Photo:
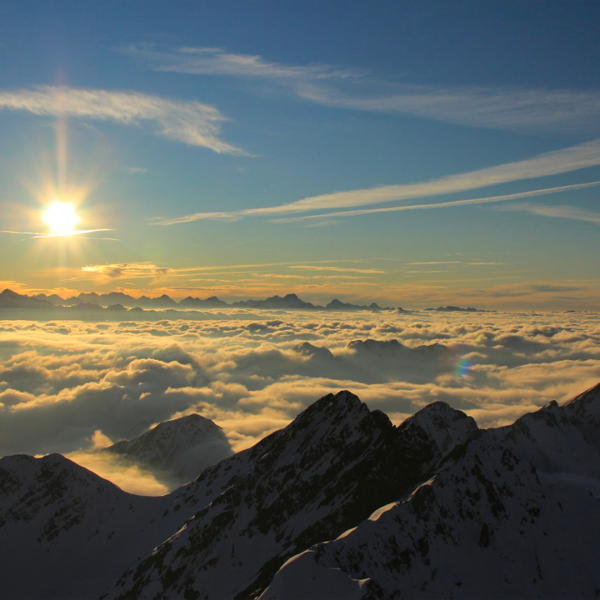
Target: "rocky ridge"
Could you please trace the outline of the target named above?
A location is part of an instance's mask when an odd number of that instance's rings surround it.
[[[600,552],[600,389],[599,385],[562,406],[553,403],[507,427],[480,431],[472,419],[441,402],[429,405],[397,427],[380,411],[371,411],[349,391],[323,397],[303,412],[287,427],[268,436],[253,447],[205,469],[197,479],[161,499],[130,495],[62,457],[7,457],[0,460],[0,562],[7,566],[0,598],[212,598],[314,599],[357,598],[593,597],[600,588],[596,559]],[[31,560],[35,560],[40,576],[21,584]]]

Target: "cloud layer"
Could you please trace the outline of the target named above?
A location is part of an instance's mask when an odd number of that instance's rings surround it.
[[[0,351],[0,455],[19,453],[77,452],[82,463],[100,469],[85,453],[98,446],[98,439],[118,440],[136,438],[155,423],[195,412],[213,420],[223,428],[235,449],[247,447],[268,433],[287,424],[300,411],[325,393],[350,388],[372,407],[384,410],[397,423],[432,401],[443,400],[475,417],[482,427],[503,424],[554,399],[562,400],[600,381],[600,319],[596,313],[475,313],[351,314],[317,315],[310,313],[260,313],[252,316],[231,310],[229,318],[201,321],[174,321],[105,323],[1,321]],[[128,479],[155,493],[160,493],[160,483],[131,472]],[[109,465],[101,472],[112,478],[119,466]]]

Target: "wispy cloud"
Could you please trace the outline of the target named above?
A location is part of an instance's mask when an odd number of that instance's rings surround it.
[[[122,170],[124,172],[131,175],[135,175],[147,173],[148,171],[147,169],[143,167],[138,167],[132,166],[130,167],[123,167]]]
[[[536,215],[564,219],[569,219],[583,221],[593,223],[600,224],[600,212],[585,209],[569,205],[562,205],[550,206],[531,203],[520,203],[513,204],[499,208],[499,210],[524,212]]]
[[[313,102],[333,107],[372,112],[409,115],[463,125],[485,128],[526,132],[550,131],[565,134],[598,132],[600,125],[600,95],[595,91],[532,89],[474,86],[453,87],[425,85],[371,83],[368,90],[349,90],[345,87],[318,84],[306,85],[298,91],[302,97]]]
[[[338,68],[327,65],[317,65],[297,66],[268,61],[260,56],[227,52],[223,48],[205,47],[185,47],[172,50],[161,50],[152,45],[130,45],[118,50],[143,62],[155,70],[204,75],[234,76],[248,78],[260,78],[295,81],[302,80],[343,79],[360,76],[360,71]]]
[[[38,232],[22,231],[2,230],[0,233],[29,236],[28,239],[60,238],[79,237],[83,237],[93,233],[110,231],[114,231],[114,229],[101,228],[101,229],[78,230],[68,234],[58,233],[48,233]],[[120,241],[118,238],[96,237],[86,239],[90,239],[112,241]]]
[[[219,135],[222,122],[228,120],[215,107],[195,101],[182,102],[142,93],[71,88],[66,86],[43,86],[30,90],[21,90],[0,93],[0,109],[24,111],[41,116],[69,116],[84,119],[116,122],[124,125],[139,127],[146,125],[156,134],[176,141],[195,146],[205,147],[215,152],[236,155],[248,155],[245,151],[220,139]]]
[[[172,269],[166,267],[162,267],[149,263],[113,263],[115,264],[89,265],[82,267],[81,271],[87,273],[98,275],[109,279],[130,278],[139,278],[143,279],[148,278],[158,279],[172,273]]]
[[[222,271],[224,272],[233,269],[252,269],[298,265],[303,264],[299,261],[287,261],[283,262],[254,263],[246,264],[224,265],[203,266],[175,269],[172,271],[179,273],[185,273],[199,271]],[[322,264],[363,263],[362,259],[335,259],[333,260],[326,260],[316,261],[317,263]]]
[[[495,298],[503,298],[532,297],[537,295],[552,294],[563,294],[567,295],[577,292],[586,292],[590,289],[581,284],[530,283],[532,284],[510,284],[502,286],[496,286],[486,292],[488,296]]]
[[[412,261],[407,264],[413,266],[436,265],[452,265],[463,264],[463,261]]]
[[[155,70],[189,74],[261,79],[284,87],[300,98],[326,106],[346,109],[393,114],[405,114],[471,126],[522,131],[548,130],[565,133],[589,133],[591,126],[596,132],[600,127],[600,95],[595,91],[532,89],[512,87],[419,85],[378,78],[363,70],[341,68],[329,65],[291,65],[267,60],[260,56],[228,52],[220,48],[201,47],[163,48],[148,44],[128,46],[119,50]]]
[[[507,183],[561,174],[600,165],[600,139],[547,153],[525,160],[495,166],[418,183],[382,186],[317,195],[286,204],[269,207],[217,213],[200,212],[156,222],[165,226],[191,222],[203,219],[237,219],[249,216],[265,216],[316,211],[328,209],[340,209],[379,204],[392,201],[405,200],[451,194]],[[304,219],[357,216],[370,213],[437,208],[503,201],[585,188],[600,184],[596,182],[571,185],[506,195],[454,201],[442,203],[338,212],[299,218]]]
[[[350,268],[344,268],[328,266],[312,265],[297,265],[288,267],[291,269],[295,269],[307,271],[323,271],[344,272],[353,273],[374,274],[378,274],[385,273],[385,271],[376,269]]]
[[[258,272],[275,268],[286,269],[298,269],[309,272],[322,271],[329,273],[341,273],[329,277],[325,275],[316,276],[302,275],[297,275],[299,279],[307,280],[314,279],[356,279],[351,274],[361,275],[358,279],[363,282],[365,276],[385,273],[385,271],[371,268],[353,268],[334,265],[349,264],[360,264],[363,260],[351,259],[317,261],[311,265],[304,265],[299,261],[292,261],[227,265],[200,266],[186,267],[161,266],[150,262],[133,262],[94,264],[83,266],[77,273],[84,273],[90,276],[108,280],[125,279],[146,279],[150,278],[163,284],[165,280],[175,281],[179,278],[184,278],[190,281],[201,282],[216,282],[231,283],[232,277],[236,279],[240,276],[250,276],[260,278],[270,277],[277,278],[296,277],[296,275],[287,275],[275,272],[261,273]],[[140,293],[172,293],[173,290],[188,289],[175,286],[162,289],[144,290]],[[213,279],[214,275],[222,275],[227,278]],[[244,297],[248,295],[248,290],[244,291]],[[188,288],[193,290],[206,288]]]
[[[402,211],[417,210],[426,210],[488,204],[508,201],[523,198],[533,197],[583,189],[600,185],[600,181],[583,184],[576,184],[570,185],[505,195],[483,197],[445,202],[398,206],[357,210],[353,211],[343,211],[314,215],[274,219],[273,222],[291,222],[314,219],[348,217],[361,216],[369,214],[385,213]]]

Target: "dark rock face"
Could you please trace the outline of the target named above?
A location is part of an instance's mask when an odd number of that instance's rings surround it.
[[[197,479],[162,499],[132,496],[56,454],[45,458],[9,457],[0,460],[0,540],[0,564],[8,565],[0,592],[0,598],[146,598],[219,599],[226,598],[301,599],[364,598],[593,597],[600,585],[596,563],[600,550],[600,385],[561,407],[553,403],[507,427],[481,431],[471,418],[441,402],[432,403],[396,428],[381,411],[372,411],[349,391],[326,395],[300,414],[289,426],[268,436],[255,446],[205,469]],[[26,566],[34,559],[41,576],[22,582]]]

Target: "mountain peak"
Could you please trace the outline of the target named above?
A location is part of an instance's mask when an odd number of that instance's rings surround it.
[[[54,308],[54,305],[49,301],[45,299],[18,293],[6,288],[0,295],[0,307],[5,308],[14,308],[18,309],[23,308],[36,308],[40,309],[47,308]]]
[[[593,597],[600,585],[596,562],[600,547],[600,506],[598,502],[599,421],[585,418],[600,402],[600,386],[595,386],[561,407],[553,401],[529,418],[532,436],[516,431],[527,419],[508,427],[479,431],[471,418],[441,401],[429,405],[395,428],[379,410],[372,411],[348,390],[323,396],[285,427],[255,445],[204,470],[192,483],[162,498],[133,497],[56,454],[41,459],[19,456],[0,459],[0,562],[4,566],[3,595],[12,598],[59,597],[47,591],[60,590],[60,597],[149,598],[259,598],[271,600],[295,598],[500,597],[519,597],[525,589],[530,597]],[[158,434],[211,422],[194,414],[161,424],[143,435],[152,436],[163,455],[169,452]],[[23,577],[22,565],[36,559],[36,578]],[[514,561],[514,545],[519,545],[519,561]]]
[[[429,438],[433,440],[443,454],[450,452],[454,446],[458,445],[478,434],[479,429],[474,419],[463,412],[453,408],[443,401],[437,401],[428,405],[402,423],[398,429],[403,430],[413,430],[418,427],[425,432]]]
[[[205,468],[232,454],[230,445],[222,429],[212,421],[197,414],[193,414],[161,423],[135,439],[121,441],[101,451],[123,456],[127,459],[153,471],[157,477],[170,485],[180,485],[194,479]]]
[[[404,346],[396,339],[386,340],[377,340],[369,338],[365,340],[353,340],[346,345],[350,349],[361,351],[363,350],[375,352],[387,351],[391,351],[399,349]]]
[[[309,342],[305,341],[293,347],[293,350],[299,354],[311,358],[315,358],[320,361],[330,359],[334,359],[334,355],[328,348],[320,346],[315,346]]]
[[[150,430],[148,433],[164,431],[183,431],[187,430],[202,431],[210,430],[217,431],[221,431],[221,428],[212,421],[196,413],[195,413],[160,423]]]
[[[363,402],[354,394],[347,390],[342,390],[335,394],[330,393],[315,402],[299,415],[296,420],[306,415],[311,417],[317,413],[330,414],[334,413],[339,414],[347,413],[351,412],[369,410]]]

